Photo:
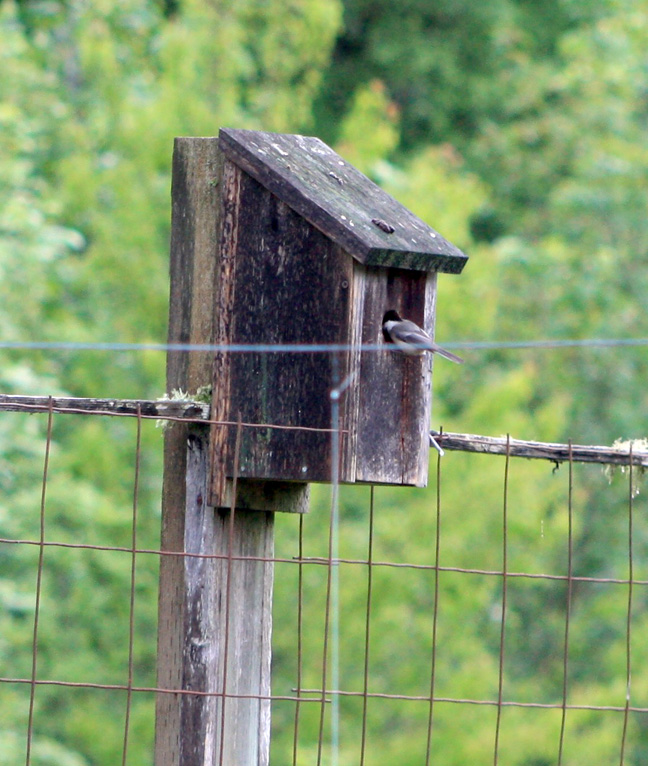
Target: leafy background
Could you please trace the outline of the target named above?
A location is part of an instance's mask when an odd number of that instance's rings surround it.
[[[4,0],[0,1],[0,339],[164,342],[167,318],[170,161],[174,135],[215,135],[220,125],[316,134],[472,256],[464,275],[440,279],[437,335],[445,341],[647,337],[648,3],[643,0],[492,0],[400,0]],[[644,347],[468,351],[466,366],[436,365],[434,421],[451,430],[594,443],[646,436],[648,414]],[[123,684],[127,666],[129,556],[58,548],[45,553],[39,677]],[[47,533],[51,540],[129,545],[135,436],[132,423],[56,420],[47,506]],[[491,700],[497,691],[500,583],[493,578],[444,574],[441,578],[437,694]],[[4,351],[0,352],[0,389],[7,392],[145,398],[164,391],[164,359],[160,353]],[[431,575],[376,571],[371,676],[375,690],[426,695],[429,685]],[[44,686],[37,689],[33,765],[83,766],[121,762],[124,711],[109,692]],[[505,691],[510,700],[560,701],[565,585],[518,580],[511,586]],[[626,588],[584,584],[574,592],[570,702],[624,705]],[[451,455],[443,463],[443,564],[496,569],[501,551],[501,476],[491,459]],[[516,462],[511,479],[511,559],[519,571],[566,571],[566,474]],[[627,488],[618,478],[610,488],[597,469],[581,468],[575,475],[575,572],[586,576],[627,577]],[[37,539],[45,423],[41,419],[6,413],[0,421],[0,537]],[[36,547],[0,546],[0,676],[30,677]],[[426,491],[377,491],[376,554],[392,560],[430,563],[433,555],[435,486]],[[424,761],[426,705],[375,701],[369,705],[368,762],[418,764]],[[434,742],[436,763],[488,763],[492,760],[494,710],[438,705]],[[541,766],[557,762],[558,711],[505,710],[500,762]],[[622,720],[618,713],[570,712],[563,764],[618,763]],[[134,680],[143,686],[155,683],[156,557],[139,556]],[[361,689],[364,581],[351,566],[341,568],[343,621],[341,679],[348,689]],[[294,566],[278,566],[275,618],[275,692],[286,693],[294,684]],[[138,542],[153,549],[159,543],[160,431],[144,428]],[[24,761],[28,687],[0,685],[0,765]],[[352,489],[341,495],[342,556],[366,557],[368,491]],[[305,582],[307,684],[318,685],[323,580],[310,573]],[[135,697],[128,763],[151,764],[153,699],[145,695]],[[308,555],[325,554],[328,493],[321,489],[305,524]],[[360,704],[343,701],[340,763],[358,763]],[[290,763],[294,710],[278,703],[274,715],[273,763]],[[648,705],[647,652],[637,637],[633,644],[633,704]],[[631,716],[625,763],[648,761],[646,716]],[[317,737],[317,714],[305,705],[298,762],[313,763]],[[277,552],[295,556],[296,519],[278,518]],[[639,526],[635,534],[636,576],[646,578],[647,532]],[[635,590],[634,637],[645,635],[645,592]]]

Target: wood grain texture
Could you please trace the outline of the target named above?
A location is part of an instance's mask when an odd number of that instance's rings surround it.
[[[648,467],[648,452],[644,451],[638,446],[631,457],[628,446],[618,447],[556,443],[550,443],[513,439],[507,441],[506,437],[493,437],[481,435],[445,432],[434,436],[444,450],[501,455],[509,454],[516,457],[547,460],[555,463],[568,462],[571,454],[572,462],[605,464],[606,465],[634,465]]]
[[[117,415],[137,417],[139,412],[143,418],[165,419],[169,418],[205,420],[209,419],[210,407],[207,403],[190,400],[154,400],[108,399],[11,395],[0,395],[0,409],[10,411],[37,412],[48,412],[51,408],[53,412],[76,414]]]
[[[309,509],[309,502],[310,496],[309,485],[292,482],[281,482],[237,479],[236,506],[239,510],[268,511],[278,511],[292,513],[307,513]],[[232,481],[228,480],[226,484],[225,497],[225,504],[232,504]]]
[[[218,700],[217,721],[221,720],[224,705],[224,727],[216,726],[216,753],[220,752],[220,738],[223,737],[223,764],[250,764],[268,766],[270,746],[271,642],[272,612],[273,565],[270,561],[248,560],[236,560],[231,562],[231,579],[228,614],[226,599],[221,597],[218,619],[218,635],[223,638],[228,631],[227,658],[222,650],[219,658],[217,683],[224,696]],[[232,556],[270,559],[274,554],[274,514],[270,512],[249,512],[236,509],[233,523]],[[222,510],[216,514],[216,523],[220,525],[218,539],[222,542],[215,552],[227,555],[229,548],[228,530],[231,511]],[[220,594],[224,594],[227,587],[227,560],[222,559],[217,566],[217,586]]]
[[[256,131],[220,129],[221,148],[227,156],[355,258],[366,265],[377,265],[419,270],[436,270],[459,274],[467,261],[467,256],[332,150],[318,138]]]
[[[182,629],[181,683],[177,688],[215,694],[222,690],[216,670],[219,664],[218,651],[223,642],[219,632],[219,565],[207,558],[189,557],[179,560],[183,567],[182,578],[183,590],[180,594],[184,602]],[[212,509],[206,504],[207,490],[207,452],[208,446],[207,427],[189,435],[187,447],[185,524],[184,549],[187,553],[212,555],[219,547],[219,538],[223,533]],[[218,697],[181,695],[178,740],[178,765],[201,765],[215,763],[218,734]]]
[[[427,485],[429,466],[429,425],[431,421],[433,406],[433,378],[435,363],[446,364],[447,360],[439,359],[436,355],[426,354],[426,360],[421,371],[422,376],[420,390],[422,398],[421,405],[421,410],[418,422],[418,437],[420,446],[418,457],[419,461],[418,470],[423,486]],[[435,271],[427,274],[425,285],[424,329],[434,340],[435,334],[437,291],[438,275]]]
[[[389,352],[360,352],[361,344],[382,344],[382,318],[387,308],[395,308],[433,333],[436,274],[423,271],[363,266],[243,170],[226,161],[224,174],[223,235],[220,274],[218,344],[347,344],[350,350],[332,353],[217,353],[213,385],[212,418],[222,421],[267,424],[266,428],[243,427],[239,472],[242,478],[292,482],[327,482],[331,480],[331,435],[324,430],[331,426],[331,390],[348,382],[341,400],[340,481],[425,486],[427,479],[431,373],[428,357],[411,358]],[[226,480],[233,475],[234,426],[213,428],[210,505],[226,507]],[[306,427],[321,431],[279,430],[271,425]]]
[[[174,145],[172,185],[172,212],[170,278],[170,301],[168,339],[169,343],[213,343],[216,314],[214,299],[218,274],[216,255],[220,239],[220,192],[223,158],[216,138],[177,138]],[[200,386],[211,382],[212,356],[209,352],[190,353],[172,351],[167,354],[167,391],[177,388],[194,391]]]
[[[424,486],[427,481],[427,434],[430,412],[431,365],[426,357],[414,359],[391,353],[361,353],[359,345],[382,343],[382,317],[389,307],[433,331],[437,270],[460,271],[466,261],[464,255],[316,138],[224,129],[219,140],[225,156],[217,342],[225,345],[326,344],[350,346],[349,351],[317,354],[230,353],[217,355],[214,371],[212,413],[217,420],[266,426],[243,428],[239,471],[241,478],[292,482],[327,482],[331,480],[331,435],[323,430],[331,426],[331,392],[341,384],[340,481]],[[210,504],[226,506],[226,482],[233,472],[234,427],[213,428]],[[277,429],[272,426],[310,428],[314,431]]]
[[[216,252],[216,258],[219,277],[219,288],[212,297],[217,308],[217,321],[215,327],[215,339],[218,344],[231,344],[233,335],[234,305],[237,275],[236,271],[240,226],[239,202],[242,173],[235,165],[226,161],[224,165],[221,193],[222,223],[221,241]],[[234,430],[230,428],[217,426],[212,429],[210,445],[211,463],[210,474],[209,503],[214,507],[226,507],[226,479],[233,474],[229,467],[229,451],[233,449]],[[231,407],[231,366],[234,358],[228,353],[219,352],[214,356],[212,378],[212,419],[221,421],[238,419],[237,410]]]
[[[230,510],[216,512],[206,504],[208,468],[208,437],[204,430],[190,435],[187,460],[185,550],[189,553],[212,555],[220,558],[188,557],[184,559],[184,578],[185,596],[182,689],[211,693],[215,696],[182,695],[178,763],[184,766],[210,766],[221,762],[225,764],[268,764],[269,754],[270,703],[270,675],[273,568],[273,513],[256,513],[236,510],[230,529]],[[227,557],[230,552],[235,557],[251,556],[254,560],[234,560],[229,567]]]
[[[361,384],[357,433],[356,481],[365,482],[423,486],[427,483],[428,445],[427,435],[431,379],[429,356],[411,357],[390,351],[386,345],[384,352],[363,354],[359,377]],[[429,281],[430,288],[426,286],[428,275],[424,272],[368,267],[365,276],[363,327],[362,342],[368,344],[380,343],[382,339],[382,316],[388,308],[396,309],[402,315],[433,332],[434,317],[429,310],[434,283]]]
[[[214,299],[217,278],[215,255],[220,237],[220,183],[222,157],[215,139],[180,139],[174,144],[172,198],[172,225],[170,263],[170,299],[168,339],[170,343],[214,343]],[[160,688],[181,689],[186,671],[184,664],[185,618],[191,609],[182,557],[162,556],[160,563],[160,578],[158,608],[158,684]],[[185,550],[188,505],[196,500],[187,491],[187,467],[189,426],[176,423],[165,431],[161,542],[162,550],[181,552]],[[182,751],[182,724],[186,702],[185,695],[159,694],[156,700],[155,766],[188,766],[200,762],[187,760]],[[170,352],[167,357],[167,390],[179,389],[193,391],[211,382],[212,359],[209,353]]]
[[[227,162],[225,194],[221,281],[219,304],[225,315],[219,324],[218,343],[251,344],[346,343],[354,261],[336,245],[246,173]],[[328,429],[330,425],[330,389],[347,374],[348,354],[256,353],[217,355],[214,375],[212,412],[219,419],[251,423]],[[330,480],[330,432],[281,430],[269,428],[243,428],[239,473],[241,477],[303,482]],[[214,429],[212,439],[212,504],[224,505],[224,478],[233,474],[234,428]]]

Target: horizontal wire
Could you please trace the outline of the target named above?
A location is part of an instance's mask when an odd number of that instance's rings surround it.
[[[196,417],[165,414],[164,407],[176,405],[201,406],[208,412],[210,405],[189,399],[139,400],[113,400],[86,399],[75,397],[24,397],[0,394],[0,411],[19,412],[52,412],[56,414],[76,414],[90,416],[128,417],[146,420],[177,422],[189,424],[224,426],[233,427],[239,424],[235,421],[209,419],[208,415],[203,417]],[[260,422],[243,422],[239,425],[245,428],[267,429],[312,432],[326,434],[334,432],[348,433],[348,429],[333,429],[329,427],[302,426]],[[118,405],[127,405],[134,408],[130,410],[108,409],[91,409],[87,407],[75,407],[67,404],[76,400],[80,402]],[[151,414],[145,414],[134,409],[138,403],[143,406],[160,407],[162,411]],[[42,398],[43,402],[29,402],[20,400]],[[57,405],[56,402],[65,402]]]
[[[583,348],[631,347],[648,346],[648,338],[601,338],[599,339],[558,339],[511,341],[459,341],[451,343],[444,343],[444,347],[460,349],[485,350],[512,349],[536,349],[569,348],[574,347]]]
[[[141,342],[137,343],[119,342],[22,341],[6,341],[0,341],[0,349],[11,350],[107,351],[129,352],[133,351],[243,353],[322,353],[354,351],[371,352],[388,350],[398,352],[397,348],[385,343],[373,344],[207,344]],[[547,349],[558,348],[596,348],[648,346],[648,338],[596,338],[592,339],[559,339],[504,341],[444,341],[444,347],[450,349],[483,350]]]
[[[224,697],[238,699],[322,703],[322,690],[314,688],[300,689],[300,695],[313,695],[309,696],[242,694],[238,693],[207,692],[196,690],[140,686],[132,686],[130,691],[140,693],[153,693],[181,695],[200,697]],[[125,684],[107,684],[44,679],[37,679],[34,684],[45,686],[58,686],[72,688],[86,688],[110,691],[128,691],[129,687]],[[375,699],[397,700],[430,703],[430,695],[416,695],[394,694],[379,692],[367,692],[366,696]],[[500,703],[496,700],[484,700],[435,696],[432,701],[443,703],[488,706],[496,706]],[[563,702],[549,703],[503,700],[501,704],[505,707],[552,709],[562,709]],[[605,705],[591,705],[571,703],[565,706],[570,710],[582,710],[606,712],[625,712],[627,706]],[[365,697],[365,691],[337,690],[327,689],[324,694],[351,697]],[[0,677],[0,683],[13,684],[32,684],[31,679],[16,677]],[[628,706],[629,713],[648,713],[648,707]],[[328,696],[326,701],[331,702]]]
[[[563,709],[562,702],[553,703],[525,702],[509,700],[484,700],[435,696],[431,701],[446,703],[494,706],[527,708],[556,709]],[[430,703],[430,695],[407,695],[376,692],[368,692],[367,696],[371,698],[393,700],[398,700]],[[626,706],[573,704],[567,704],[566,709],[611,712],[625,712]],[[365,697],[364,691],[357,691],[326,689],[325,693],[332,696],[337,695],[349,697]],[[641,713],[648,712],[648,707],[629,706],[629,711]],[[322,690],[313,688],[300,690],[305,694],[322,694]]]
[[[355,351],[398,351],[394,346],[385,343],[377,344],[298,344],[203,344],[181,343],[141,343],[107,342],[103,343],[81,342],[36,341],[32,342],[12,341],[0,341],[0,349],[49,350],[95,351],[140,351],[242,353],[321,353]]]
[[[290,558],[237,555],[230,557],[235,561],[250,561],[271,563],[325,566],[341,564],[378,567],[424,570],[473,575],[499,577],[503,574],[502,570],[489,570],[415,563],[356,559],[335,558],[330,561],[325,557],[294,557]],[[199,559],[228,560],[227,554],[212,554],[154,549],[124,547],[50,541],[46,541],[41,544],[46,547],[127,553],[146,554],[161,556],[180,557]],[[648,580],[634,579],[584,576],[574,576],[539,573],[506,571],[507,577],[561,581],[571,580],[586,583],[648,586]],[[26,539],[0,538],[0,544],[40,546],[41,541]]]
[[[279,700],[283,701],[316,702],[321,703],[321,694],[316,698],[286,695],[263,695],[238,693],[206,692],[197,690],[165,688],[161,687],[129,686],[125,684],[104,684],[96,682],[79,682],[44,679],[36,679],[33,684],[45,686],[58,686],[76,688],[87,688],[111,691],[130,691],[140,693],[156,693],[193,696],[198,697],[223,697],[241,699],[266,700],[274,701]],[[15,684],[32,684],[31,679],[16,677],[0,677],[0,683]]]

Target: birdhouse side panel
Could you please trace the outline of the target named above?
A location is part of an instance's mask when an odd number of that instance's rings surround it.
[[[433,301],[436,275],[423,272],[367,267],[365,275],[365,297],[362,324],[362,344],[386,344],[383,351],[362,353],[360,377],[362,381],[359,398],[359,413],[357,427],[356,481],[362,482],[423,486],[427,483],[428,449],[427,431],[429,427],[431,372],[429,355],[409,356],[394,350],[394,346],[383,341],[382,318],[387,309],[393,309],[433,333],[434,324]]]
[[[221,260],[221,343],[260,346],[249,351],[217,356],[214,385],[214,410],[223,413],[226,420],[243,422],[238,475],[245,478],[296,481],[329,481],[331,476],[331,414],[330,391],[347,373],[348,353],[272,351],[273,345],[348,344],[348,317],[353,269],[352,260],[338,246],[250,176],[228,162],[231,179],[226,195]],[[233,476],[235,427],[229,425],[224,447],[224,473]]]

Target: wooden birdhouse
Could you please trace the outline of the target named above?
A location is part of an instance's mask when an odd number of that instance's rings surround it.
[[[431,393],[431,363],[428,355],[413,358],[393,351],[382,337],[382,317],[391,308],[434,334],[437,272],[461,273],[468,257],[315,137],[223,129],[218,138],[224,159],[220,184],[220,229],[216,268],[217,292],[214,342],[245,349],[216,353],[213,383],[212,420],[233,424],[241,421],[237,477],[268,482],[330,482],[332,474],[332,426],[339,426],[339,478],[341,482],[425,486],[427,479]],[[211,505],[226,505],[225,482],[234,472],[236,426],[213,425],[211,443]],[[331,392],[340,388],[338,424],[331,424]]]

